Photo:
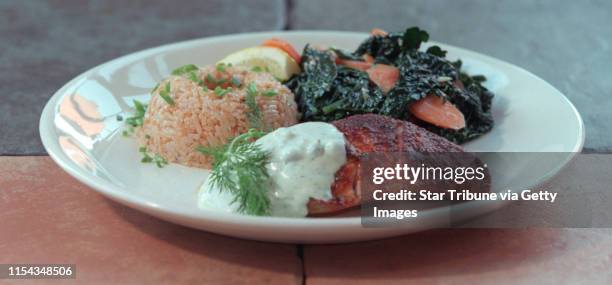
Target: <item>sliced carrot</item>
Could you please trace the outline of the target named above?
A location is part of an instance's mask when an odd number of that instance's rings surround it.
[[[371,35],[378,36],[386,36],[388,33],[385,31],[381,29],[377,28],[373,28],[370,33]]]
[[[361,57],[363,58],[365,62],[370,63],[374,63],[375,59],[371,55],[367,54],[365,54]]]
[[[300,64],[301,60],[301,56],[289,42],[276,38],[272,38],[267,40],[262,43],[262,46],[266,46],[279,48],[285,52],[296,61],[296,63]]]
[[[376,85],[380,87],[383,92],[386,93],[394,87],[400,76],[399,71],[397,67],[390,65],[380,64],[376,64],[369,68],[366,72],[368,73],[369,77]]]
[[[456,106],[449,102],[437,96],[431,94],[412,104],[409,108],[410,113],[420,120],[427,122],[439,127],[444,128],[458,130],[465,127],[465,119],[462,113],[458,110]]]
[[[363,61],[349,60],[338,58],[337,57],[336,62],[337,64],[360,70],[365,71],[370,68],[373,64]]]

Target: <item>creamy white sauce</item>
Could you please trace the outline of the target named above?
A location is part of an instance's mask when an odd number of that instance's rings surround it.
[[[345,141],[343,134],[330,124],[321,122],[308,122],[285,128],[280,128],[259,139],[256,143],[269,153],[269,162],[266,166],[270,179],[269,192],[271,204],[271,212],[272,216],[302,217],[308,214],[307,204],[310,198],[326,200],[332,198],[331,186],[334,181],[336,172],[346,161]],[[205,182],[200,192],[200,206],[205,208],[222,209],[226,211],[235,211],[238,205],[230,205],[233,198],[230,193],[219,193],[218,189],[212,189]]]
[[[201,186],[199,191],[199,195],[198,206],[201,208],[224,212],[231,213],[237,212],[239,205],[236,203],[232,203],[235,196],[229,191],[221,191],[217,188],[210,185],[210,181],[208,178]]]
[[[331,124],[320,122],[308,122],[285,128],[280,128],[256,141],[262,148],[270,153],[269,162],[266,166],[271,182],[269,190],[271,202],[271,213],[275,216],[283,216],[302,217],[308,214],[307,203],[310,198],[326,200],[332,198],[330,189],[335,177],[335,173],[346,161],[345,143],[344,135]]]

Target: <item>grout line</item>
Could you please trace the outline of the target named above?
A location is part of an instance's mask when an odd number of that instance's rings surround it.
[[[293,28],[292,17],[294,6],[295,5],[294,0],[284,0],[284,23],[283,30],[292,30]]]
[[[44,152],[23,153],[1,153],[0,151],[0,157],[4,156],[7,157],[32,157],[49,156],[48,153]]]
[[[301,271],[302,277],[301,281],[302,280],[301,284],[304,285],[306,284],[306,278],[307,278],[305,270],[304,250],[304,245],[300,244],[298,244],[296,245],[297,249],[297,255],[300,260],[302,269]]]
[[[582,151],[580,152],[583,154],[611,154],[612,152],[612,147],[608,147],[600,149],[592,148],[588,147],[584,147]]]
[[[284,30],[287,25],[286,21],[287,19],[286,15],[287,5],[286,0],[276,0],[275,3],[276,3],[274,11],[275,15],[276,21],[274,28],[274,30]]]

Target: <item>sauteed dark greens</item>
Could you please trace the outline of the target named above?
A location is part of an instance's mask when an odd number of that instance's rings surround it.
[[[401,33],[387,33],[376,29],[353,53],[334,48],[323,50],[307,45],[304,49],[301,59],[302,73],[296,75],[286,83],[296,96],[297,102],[304,121],[331,121],[343,118],[354,114],[375,113],[412,121],[454,142],[461,143],[477,137],[489,131],[494,126],[490,111],[493,94],[481,84],[486,80],[483,76],[471,76],[461,71],[462,61],[453,62],[446,59],[446,52],[437,46],[432,46],[423,51],[419,50],[422,43],[429,39],[428,33],[413,26]]]

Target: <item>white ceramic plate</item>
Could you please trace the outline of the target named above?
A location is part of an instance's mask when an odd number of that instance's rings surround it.
[[[300,50],[307,43],[339,47],[352,50],[368,35],[362,33],[305,31],[242,34],[200,39],[162,46],[127,55],[98,66],[76,77],[56,92],[46,105],[40,120],[40,132],[43,144],[52,158],[67,172],[100,193],[116,201],[163,219],[183,225],[230,236],[268,241],[308,243],[327,243],[365,240],[399,235],[436,227],[448,209],[435,209],[419,212],[419,218],[409,226],[398,228],[362,228],[359,217],[306,218],[257,217],[201,210],[197,205],[198,186],[206,179],[207,171],[175,165],[160,169],[152,165],[141,164],[135,140],[121,136],[122,123],[116,120],[116,115],[131,112],[133,99],[147,100],[152,87],[175,68],[190,63],[200,65],[213,64],[229,53],[243,48],[257,45],[267,38],[278,37],[288,40]],[[496,94],[492,109],[497,126],[489,133],[463,146],[469,151],[512,152],[568,152],[567,156],[562,163],[549,167],[525,184],[534,185],[549,177],[582,148],[584,137],[583,123],[576,109],[559,91],[538,77],[514,65],[480,54],[452,46],[438,44],[448,51],[449,59],[461,58],[467,71],[474,74],[484,74],[488,79],[485,85]],[[466,218],[485,213],[503,206],[501,202],[462,203],[453,213]]]

